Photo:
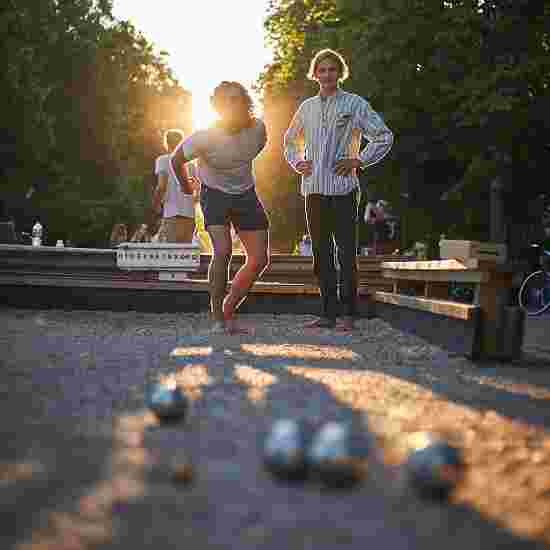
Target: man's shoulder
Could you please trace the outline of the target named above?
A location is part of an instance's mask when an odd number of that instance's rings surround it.
[[[305,99],[300,103],[299,108],[300,109],[308,108],[309,107],[313,105],[318,101],[320,96],[319,95],[315,95]]]
[[[368,99],[365,97],[356,93],[348,92],[349,91],[340,90],[339,95],[341,99],[354,105],[360,105],[366,103],[368,103]]]

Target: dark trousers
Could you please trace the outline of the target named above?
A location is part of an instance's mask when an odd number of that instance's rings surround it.
[[[335,264],[334,245],[336,244],[338,252],[338,261],[340,265],[339,294],[342,315],[352,316],[356,315],[357,285],[356,241],[357,194],[355,190],[347,195],[330,196],[315,194],[307,195],[305,201],[306,217],[308,229],[312,241],[313,255],[313,269],[319,283],[321,299],[321,313],[323,317],[334,319],[339,314],[337,274]]]

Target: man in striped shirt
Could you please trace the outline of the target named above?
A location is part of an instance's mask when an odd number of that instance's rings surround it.
[[[304,101],[299,107],[284,137],[285,157],[294,170],[302,176],[301,191],[305,198],[306,220],[313,247],[313,267],[319,282],[321,301],[321,317],[312,324],[320,328],[335,328],[338,303],[334,248],[336,244],[340,274],[340,299],[343,309],[342,329],[351,330],[356,312],[357,278],[356,251],[357,190],[360,183],[356,172],[380,161],[388,153],[393,143],[393,135],[382,119],[362,97],[341,90],[339,86],[350,74],[345,61],[339,53],[326,49],[317,53],[311,61],[308,78],[319,83],[319,94]],[[369,141],[364,149],[360,149],[362,137]]]

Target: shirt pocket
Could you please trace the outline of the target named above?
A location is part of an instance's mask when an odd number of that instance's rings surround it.
[[[353,117],[351,112],[342,112],[337,114],[335,121],[335,127],[338,129],[345,129],[349,125],[352,120]]]

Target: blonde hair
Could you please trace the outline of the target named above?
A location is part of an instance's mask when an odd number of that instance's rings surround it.
[[[328,48],[320,51],[312,58],[307,75],[307,79],[316,81],[317,79],[315,74],[318,66],[322,61],[329,60],[334,61],[339,67],[339,83],[344,81],[350,76],[349,68],[345,60],[342,55],[334,50]]]

